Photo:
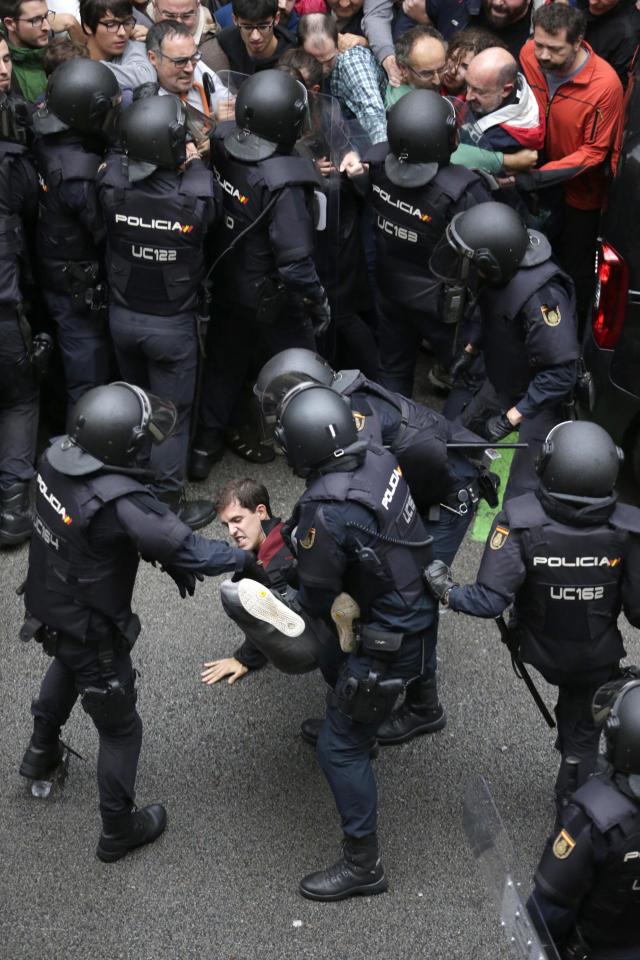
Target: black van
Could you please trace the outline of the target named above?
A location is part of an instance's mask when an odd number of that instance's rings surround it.
[[[590,328],[586,331],[584,349],[585,364],[591,375],[587,416],[602,425],[623,449],[633,469],[636,479],[640,480],[640,58],[637,53],[632,66],[626,100],[625,126],[617,172],[610,187],[607,206],[602,217],[596,265],[597,283]]]

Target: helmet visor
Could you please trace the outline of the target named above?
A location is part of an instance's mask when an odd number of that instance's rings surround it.
[[[469,281],[472,271],[472,264],[474,253],[455,233],[454,218],[448,226],[434,249],[429,261],[429,269],[436,278],[446,283],[465,283]]]
[[[211,135],[215,127],[215,123],[212,117],[209,117],[188,103],[185,103],[186,111],[186,118],[187,136],[191,138],[199,150],[207,145]]]
[[[291,390],[302,382],[310,382],[310,377],[301,377],[300,373],[290,370],[275,377],[265,384],[258,382],[254,385],[253,391],[260,405],[263,433],[266,441],[271,442],[284,399]]]
[[[126,387],[136,394],[141,404],[142,412],[140,427],[146,430],[155,444],[160,444],[173,435],[177,421],[177,410],[173,403],[146,392],[132,384],[120,382],[118,384]]]

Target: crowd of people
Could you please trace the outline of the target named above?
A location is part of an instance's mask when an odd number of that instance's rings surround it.
[[[443,729],[447,715],[438,695],[436,661],[439,604],[472,616],[498,619],[517,668],[530,663],[558,690],[556,827],[536,876],[533,906],[567,955],[636,960],[640,862],[629,855],[640,828],[640,680],[620,665],[625,653],[617,621],[621,609],[639,627],[640,512],[616,502],[620,453],[603,429],[574,419],[581,340],[593,291],[598,220],[622,137],[624,88],[640,31],[640,16],[631,0],[590,0],[587,6],[532,0],[325,0],[210,0],[81,0],[78,8],[50,10],[45,0],[0,0],[0,544],[9,548],[31,539],[22,637],[40,642],[53,659],[32,709],[35,728],[19,772],[33,783],[46,782],[65,756],[60,734],[78,696],[101,736],[98,776],[102,830],[96,855],[108,863],[161,836],[167,820],[163,806],[133,807],[141,731],[130,651],[141,628],[130,604],[140,557],[159,562],[186,596],[203,576],[234,572],[220,592],[224,610],[246,633],[234,655],[205,664],[203,682],[234,681],[269,661],[287,674],[318,669],[329,687],[326,716],[301,725],[332,788],[345,837],[339,862],[302,879],[301,894],[326,902],[388,889],[377,836],[377,798],[370,758],[378,749]],[[280,452],[306,488],[286,523],[272,515],[268,492],[259,479],[233,482],[211,499],[186,500],[186,481],[204,482],[228,448],[258,468]],[[458,585],[450,567],[480,500],[498,508],[475,584]],[[417,357],[423,348],[432,354],[430,381],[444,396],[440,413],[413,399]],[[483,460],[484,450],[517,447],[505,490]],[[218,514],[235,545],[197,535]],[[57,436],[36,464],[39,418]],[[598,766],[598,743],[606,719],[607,764]]]

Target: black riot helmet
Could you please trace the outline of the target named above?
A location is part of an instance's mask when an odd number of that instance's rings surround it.
[[[613,493],[623,455],[606,431],[597,424],[586,421],[568,421],[557,425],[551,430],[544,442],[536,466],[542,487],[553,496],[581,501],[609,497]]]
[[[616,771],[627,774],[634,793],[640,797],[640,670],[636,667],[628,667],[621,678],[603,685],[595,693],[592,704],[592,713],[595,725],[603,728],[605,743],[605,755]]]
[[[13,142],[23,145],[27,144],[27,136],[30,123],[30,108],[26,101],[18,96],[1,92],[0,97],[0,140]]]
[[[186,105],[177,97],[170,94],[146,97],[135,101],[122,112],[120,128],[121,143],[128,160],[128,178],[133,182],[143,179],[159,168],[176,171],[186,160],[186,141],[188,129]]]
[[[242,84],[236,98],[235,107],[236,128],[224,138],[224,144],[230,155],[239,160],[257,162],[268,158],[276,153],[289,154],[301,132],[308,115],[308,98],[306,88],[292,77],[278,70],[265,70],[253,75]]]
[[[45,105],[34,116],[34,127],[37,133],[50,134],[70,129],[86,135],[98,135],[108,138],[113,131],[121,99],[120,88],[113,72],[103,63],[85,58],[76,58],[59,65],[48,79]]]
[[[271,439],[282,401],[292,388],[302,383],[315,383],[330,387],[335,376],[335,372],[321,356],[313,351],[302,348],[289,348],[278,353],[265,364],[260,371],[253,391],[260,405],[265,439]]]
[[[387,114],[387,134],[390,150],[385,162],[385,170],[390,180],[399,187],[416,188],[426,185],[436,174],[439,166],[448,164],[456,143],[456,119],[453,105],[434,91],[416,89],[408,93],[395,103]]]
[[[116,382],[89,390],[75,405],[71,414],[71,426],[68,435],[56,439],[49,448],[48,459],[52,466],[61,473],[71,476],[80,476],[95,472],[103,467],[134,473],[148,464],[152,443],[161,443],[173,434],[177,419],[176,407],[171,402],[162,400],[129,383]]]
[[[512,279],[520,266],[531,266],[540,261],[538,252],[532,257],[534,243],[539,248],[540,235],[528,231],[520,215],[510,206],[497,202],[479,203],[470,209],[454,216],[432,254],[429,265],[434,275],[445,280],[452,280],[464,275],[460,270],[460,262],[473,266],[481,278],[493,285],[504,285]],[[542,259],[549,257],[547,252]]]
[[[351,409],[347,401],[329,387],[307,383],[303,383],[292,389],[283,399],[275,433],[275,441],[282,449],[289,465],[297,475],[304,478],[315,472],[330,472],[344,456],[363,458],[368,442],[359,440]]]

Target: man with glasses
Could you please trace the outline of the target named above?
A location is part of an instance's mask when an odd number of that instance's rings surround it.
[[[13,63],[12,90],[28,100],[35,101],[43,94],[46,87],[46,75],[42,65],[42,58],[53,32],[69,31],[74,39],[78,39],[79,24],[72,16],[64,14],[58,16],[48,8],[46,0],[0,0],[0,18]]]
[[[145,12],[152,24],[170,21],[182,24],[192,36],[205,65],[211,66],[209,62],[212,46],[219,29],[207,8],[201,5],[200,0],[153,0],[146,5]]]
[[[439,93],[441,81],[440,77],[446,65],[446,45],[440,33],[433,26],[419,25],[408,30],[397,40],[395,48],[395,57],[402,79],[402,84],[398,87],[388,87],[384,104],[389,108],[411,89],[429,89]]]
[[[277,0],[233,0],[232,6],[234,26],[224,29],[211,44],[211,50],[206,63],[215,71],[230,70],[244,74],[252,75],[258,71],[273,68],[285,50],[296,45],[296,38],[287,30],[280,26],[280,14]]]
[[[80,11],[82,27],[91,59],[103,61],[115,75],[121,89],[134,89],[144,83],[155,81],[155,72],[146,55],[144,44],[130,39],[136,24],[130,0],[83,0]]]
[[[158,93],[171,93],[187,101],[198,110],[208,115],[215,112],[217,94],[226,96],[227,90],[216,74],[203,64],[202,55],[197,48],[195,38],[186,24],[172,21],[163,21],[154,25],[148,33],[146,41],[147,55],[156,72],[159,86]]]

